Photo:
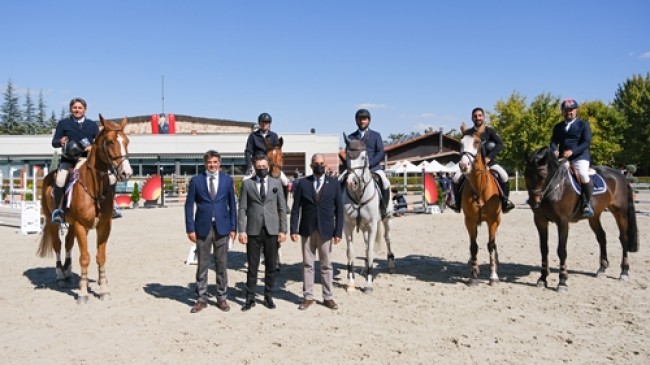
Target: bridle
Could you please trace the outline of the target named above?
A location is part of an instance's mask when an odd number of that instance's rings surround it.
[[[560,172],[564,163],[567,160],[563,158],[558,161],[560,162],[558,167],[553,174],[550,179],[546,180],[548,182],[544,184],[544,181],[542,181],[542,186],[537,189],[528,189],[529,197],[539,198],[539,202],[532,200],[537,208],[541,202],[552,192],[561,186],[564,182],[565,176],[560,176]],[[543,168],[548,169],[548,162],[543,166],[538,166],[536,174],[538,177],[542,175],[538,172]]]

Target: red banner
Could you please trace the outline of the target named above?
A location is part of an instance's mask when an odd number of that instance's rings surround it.
[[[168,134],[175,134],[175,115],[173,114],[169,114],[168,117],[169,127]]]
[[[159,116],[156,114],[155,114],[151,116],[151,124],[152,134],[159,134]]]

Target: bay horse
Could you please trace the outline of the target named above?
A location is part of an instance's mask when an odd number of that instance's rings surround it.
[[[45,224],[37,254],[42,257],[51,257],[53,250],[56,254],[56,266],[57,282],[60,286],[63,280],[69,280],[71,273],[71,251],[76,237],[79,246],[80,256],[79,261],[81,270],[77,303],[88,303],[88,268],[90,261],[87,234],[92,229],[96,229],[97,245],[98,283],[100,287],[97,295],[103,300],[109,296],[108,284],[105,267],[107,242],[110,234],[114,200],[114,193],[109,180],[109,174],[113,174],[121,181],[129,178],[133,174],[128,158],[128,148],[129,140],[123,130],[128,121],[126,117],[119,123],[107,122],[100,113],[100,120],[103,127],[93,143],[87,159],[78,169],[78,179],[73,184],[71,195],[71,205],[65,212],[65,222],[69,227],[65,239],[66,258],[65,265],[61,265],[61,240],[59,236],[60,225],[51,222],[49,218],[55,207],[52,195],[52,187],[57,171],[53,171],[44,178],[41,200],[42,204],[42,212],[45,217]],[[70,174],[73,180],[76,173]]]
[[[465,177],[466,184],[461,193],[461,206],[464,214],[465,224],[470,240],[470,276],[468,286],[475,286],[479,284],[479,267],[477,256],[479,247],[477,243],[478,227],[482,222],[486,222],[488,230],[488,241],[487,245],[490,262],[490,275],[489,282],[492,286],[500,281],[497,273],[498,257],[496,238],[497,231],[501,221],[501,202],[498,185],[485,160],[484,149],[482,145],[480,136],[485,129],[485,125],[481,125],[473,135],[465,135],[461,140],[461,158],[459,162],[460,171]],[[461,126],[461,130],[464,134],[466,130],[464,122]]]
[[[373,266],[375,252],[379,253],[382,248],[382,230],[387,249],[387,257],[389,272],[393,273],[395,268],[394,255],[391,249],[390,240],[390,217],[382,219],[380,209],[381,192],[370,171],[365,142],[358,140],[351,140],[344,134],[346,146],[347,176],[345,183],[346,186],[342,198],[344,210],[344,231],[347,243],[347,254],[348,278],[347,289],[348,293],[356,289],[355,283],[354,264],[355,255],[353,244],[353,229],[361,230],[365,245],[365,267],[366,285],[363,291],[369,295],[373,290]]]
[[[580,196],[572,187],[568,161],[558,159],[553,151],[547,147],[537,149],[528,159],[524,173],[529,197],[528,202],[534,212],[534,221],[538,232],[542,259],[541,277],[537,281],[537,287],[548,287],[547,278],[549,274],[548,253],[548,223],[553,222],[558,226],[558,246],[557,251],[560,261],[558,292],[567,292],[568,271],[566,263],[569,223],[576,222],[582,219],[580,209]],[[609,265],[606,246],[606,234],[600,221],[601,214],[607,208],[615,218],[619,231],[619,238],[623,253],[620,280],[625,281],[629,279],[629,269],[628,252],[638,252],[638,234],[633,195],[633,190],[624,176],[617,170],[603,166],[592,167],[604,180],[604,190],[600,193],[595,191],[592,198],[594,215],[588,219],[590,227],[595,234],[600,248],[600,266],[595,276],[604,276]]]

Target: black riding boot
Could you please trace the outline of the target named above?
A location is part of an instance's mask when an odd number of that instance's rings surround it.
[[[582,198],[582,218],[591,218],[594,214],[591,201],[593,192],[593,186],[591,182],[581,184],[582,192],[581,196]]]
[[[451,185],[453,193],[453,203],[449,205],[449,208],[453,210],[454,212],[459,213],[460,213],[461,209],[461,193],[460,189],[462,182],[463,181],[459,179],[458,183],[453,183],[455,182],[451,181]]]
[[[63,199],[64,193],[64,188],[58,187],[55,183],[53,187],[54,197],[54,209],[52,213],[51,219],[52,223],[59,224],[63,223],[65,221],[64,217],[64,213],[61,207],[61,203]]]
[[[388,189],[382,189],[381,192],[382,197],[380,206],[380,210],[382,219],[386,218],[387,212],[387,208],[389,203],[390,197],[390,190]]]
[[[503,182],[499,179],[497,179],[502,190],[503,194],[501,198],[502,200],[502,209],[503,213],[507,213],[511,210],[515,208],[515,205],[509,200],[509,196],[510,192],[509,182]]]

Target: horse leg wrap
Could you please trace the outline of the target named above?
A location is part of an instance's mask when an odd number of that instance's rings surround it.
[[[60,260],[57,260],[56,263],[56,279],[57,281],[65,279],[64,278],[64,271],[63,266]]]

